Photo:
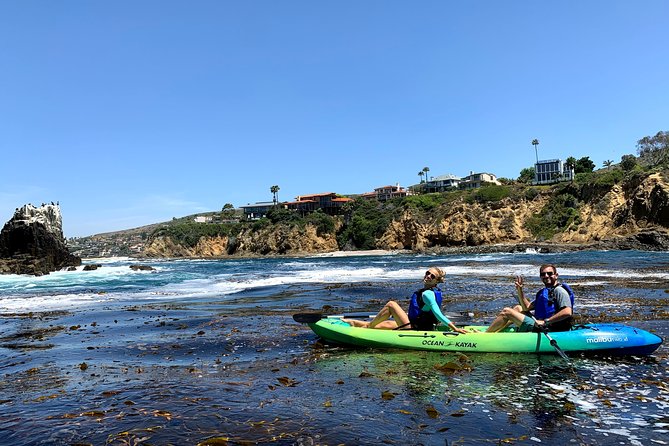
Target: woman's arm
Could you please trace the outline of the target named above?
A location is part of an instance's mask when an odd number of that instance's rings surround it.
[[[425,290],[422,294],[423,301],[425,304],[441,323],[448,326],[451,330],[460,333],[466,333],[466,331],[460,328],[456,327],[454,323],[449,320],[441,311],[436,301],[435,295],[432,290]]]

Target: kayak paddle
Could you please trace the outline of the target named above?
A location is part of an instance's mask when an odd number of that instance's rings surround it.
[[[321,313],[298,313],[293,315],[294,320],[299,323],[315,323],[322,319],[329,318],[337,318],[341,319],[345,318],[354,319],[372,319],[376,314],[363,313],[359,313],[336,315],[325,315]],[[455,314],[447,313],[446,316],[455,323],[465,324],[471,320],[471,316],[464,314]]]
[[[373,318],[374,316],[367,313],[355,314],[331,315],[326,315],[319,313],[298,313],[293,315],[294,320],[299,323],[313,323],[317,322],[322,319],[327,318],[339,318],[362,319]]]

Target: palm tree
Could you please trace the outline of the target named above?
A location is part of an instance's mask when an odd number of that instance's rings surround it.
[[[607,167],[607,170],[609,170],[611,165],[613,164],[613,161],[611,160],[607,160],[603,162],[603,165]]]
[[[539,144],[539,140],[537,139],[533,139],[531,143],[534,146],[535,150],[536,162],[538,165],[538,154],[537,147]]]
[[[421,179],[420,178],[420,183],[423,183],[423,178],[422,178],[424,174],[424,173],[422,170],[418,172],[418,174]]]
[[[276,206],[278,202],[278,192],[280,189],[281,188],[277,185],[273,185],[272,187],[271,185],[270,191],[273,195],[273,200],[274,206]]]
[[[576,162],[577,162],[576,158],[572,156],[570,156],[565,161],[570,173],[571,178],[570,178],[572,183],[574,181],[575,171]]]
[[[427,183],[428,179],[428,172],[430,171],[429,167],[425,167],[421,170],[424,172],[425,176],[425,180]]]

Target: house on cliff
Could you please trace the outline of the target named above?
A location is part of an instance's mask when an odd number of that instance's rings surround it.
[[[276,207],[295,211],[305,215],[315,211],[320,210],[329,215],[336,215],[341,214],[343,205],[353,200],[346,197],[342,197],[337,194],[332,192],[297,196],[294,202],[284,202],[276,204],[272,202],[258,202],[254,204],[250,204],[240,207],[243,211],[245,220],[257,220],[266,217],[269,211]]]
[[[489,173],[482,172],[478,173],[470,172],[470,174],[462,179],[458,185],[460,189],[473,189],[482,187],[485,184],[494,184],[499,185],[501,184],[497,179],[496,175]]]
[[[398,182],[396,185],[391,185],[375,188],[373,192],[368,192],[361,194],[361,197],[370,200],[374,200],[382,202],[395,198],[401,197],[405,197],[412,194],[412,192],[403,187],[402,188]]]
[[[341,214],[343,205],[353,200],[346,197],[341,197],[335,193],[331,192],[323,193],[307,195],[303,195],[296,197],[296,201],[285,203],[287,209],[294,210],[304,215],[315,211],[320,210],[329,215],[336,215]]]
[[[243,211],[245,221],[246,220],[257,220],[266,217],[268,213],[274,206],[279,206],[286,207],[280,203],[276,205],[272,202],[257,202],[254,204],[249,204],[240,207]]]
[[[437,177],[432,177],[428,180],[417,185],[411,186],[410,190],[425,193],[447,192],[456,189],[472,189],[479,188],[485,184],[501,184],[494,174],[483,172],[477,173],[471,172],[468,176],[461,178],[451,174],[442,175]]]
[[[533,184],[537,185],[544,184],[550,184],[562,181],[571,181],[574,177],[574,169],[565,162],[559,159],[551,159],[538,161],[535,165],[535,178]]]
[[[452,174],[447,174],[434,177],[430,178],[430,180],[423,183],[423,188],[426,193],[444,192],[452,190],[458,188],[459,184],[463,179]]]

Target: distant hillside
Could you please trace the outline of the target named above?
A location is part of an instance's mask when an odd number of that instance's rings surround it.
[[[68,247],[72,253],[84,258],[127,256],[136,256],[143,252],[149,238],[157,229],[167,227],[193,223],[196,217],[211,217],[215,221],[221,217],[221,213],[213,211],[189,215],[178,218],[174,218],[170,221],[162,222],[129,229],[92,235],[84,237],[74,237],[67,240]]]
[[[67,240],[68,246],[72,253],[83,258],[127,256],[133,256],[143,251],[147,241],[150,235],[156,228],[160,227],[165,223],[158,223],[137,228],[105,233],[84,237],[75,237]]]

